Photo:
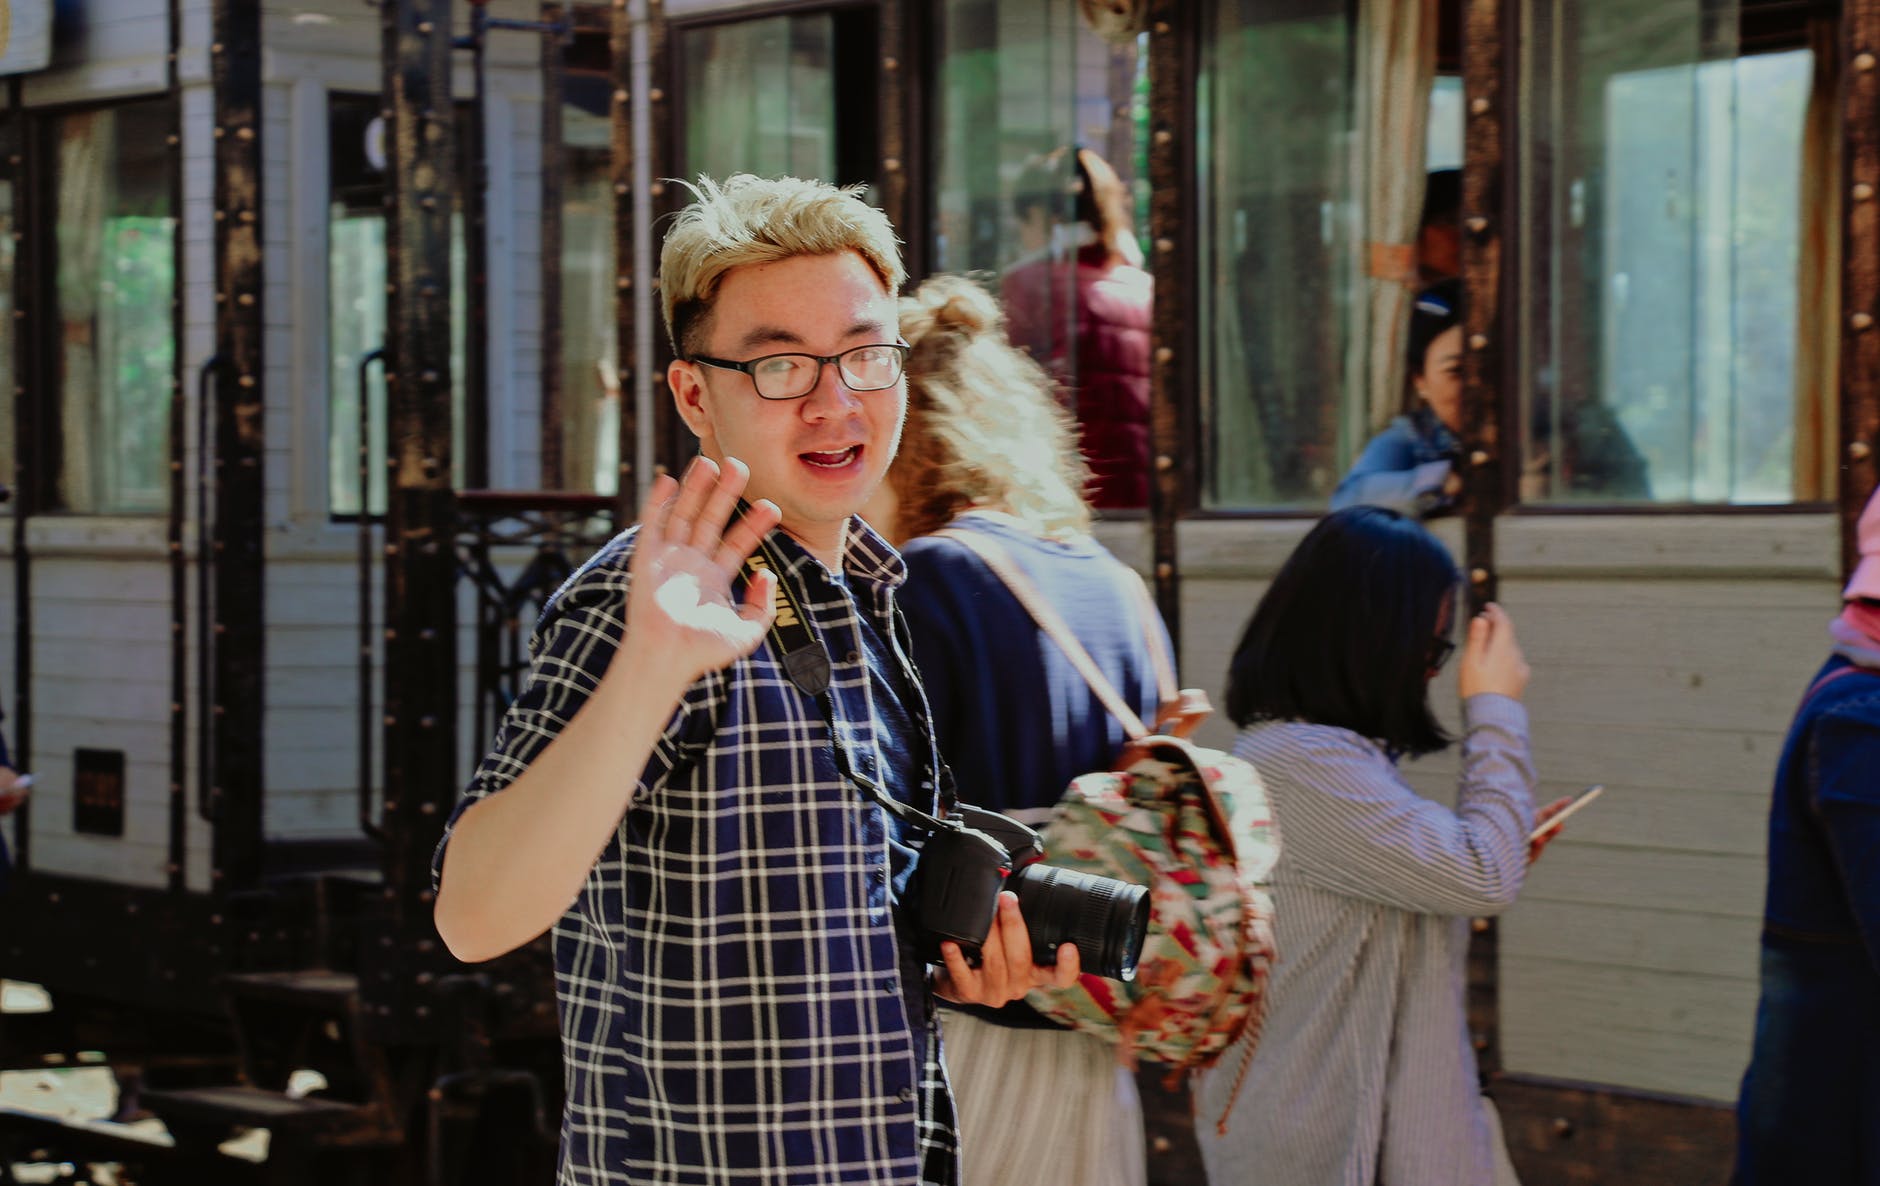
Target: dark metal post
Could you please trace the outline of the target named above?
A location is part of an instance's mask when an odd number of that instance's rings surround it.
[[[358,823],[363,834],[378,840],[384,835],[373,815],[373,794],[376,770],[373,736],[379,725],[375,712],[375,647],[372,602],[372,580],[374,573],[374,524],[370,509],[371,474],[375,468],[383,469],[384,459],[372,451],[372,421],[369,380],[372,368],[384,361],[385,351],[381,348],[370,351],[359,361],[357,380],[358,460],[357,473],[359,496],[357,547],[358,608]]]
[[[1877,481],[1875,449],[1880,446],[1880,331],[1874,324],[1880,309],[1880,147],[1880,0],[1845,0],[1842,9],[1843,96],[1843,129],[1847,192],[1843,197],[1844,208],[1842,375],[1840,434],[1842,457],[1839,498],[1844,576],[1850,575],[1859,558],[1856,524]]]
[[[181,250],[176,253],[172,299],[172,341],[176,343],[170,387],[171,400],[168,419],[170,475],[166,542],[170,561],[171,625],[171,702],[167,879],[171,892],[186,889],[187,790],[189,727],[188,692],[188,560],[185,536],[188,506],[187,459],[187,402],[183,380],[185,361],[181,344],[184,340],[183,294],[185,279]],[[171,150],[171,206],[177,215],[177,241],[182,240],[183,213],[181,152],[182,106],[178,67],[181,22],[179,0],[170,0],[168,7],[168,49],[166,75],[175,124],[166,141]]]
[[[615,527],[623,530],[636,514],[638,499],[637,447],[639,433],[636,334],[638,319],[634,314],[636,249],[634,213],[639,204],[634,191],[634,174],[632,13],[626,0],[617,0],[611,9],[609,45],[611,78],[610,129],[610,178],[613,197],[614,263],[616,304],[615,327],[616,339],[618,416]]]
[[[1186,468],[1177,464],[1187,432],[1183,402],[1195,389],[1193,318],[1188,314],[1189,282],[1194,273],[1194,145],[1193,124],[1196,34],[1197,6],[1173,0],[1151,0],[1149,54],[1150,90],[1151,269],[1155,286],[1152,365],[1150,510],[1153,536],[1153,579],[1157,601],[1179,655],[1181,627],[1177,521],[1193,495],[1183,479]]]
[[[1503,72],[1516,44],[1508,35],[1513,6],[1505,11],[1500,0],[1467,0],[1464,13],[1463,64],[1466,116],[1463,186],[1465,333],[1463,419],[1465,500],[1464,511],[1470,611],[1478,610],[1495,597],[1494,528],[1506,488],[1500,434],[1504,345],[1511,327],[1504,321],[1501,298],[1506,230],[1510,223],[1504,180],[1505,130],[1514,126],[1509,109],[1513,91]],[[1474,919],[1469,972],[1469,1014],[1472,1039],[1484,1074],[1499,1069],[1497,932],[1495,919]]]
[[[385,93],[389,107],[387,392],[390,454],[385,542],[385,782],[383,798],[386,896],[395,935],[416,935],[419,951],[432,950],[428,861],[456,795],[456,615],[453,547],[455,500],[451,484],[450,275],[451,198],[456,178],[450,75],[452,51],[450,0],[387,0],[383,7]]]
[[[264,515],[262,208],[261,97],[261,0],[216,0],[213,17],[212,73],[214,82],[216,351],[223,362],[226,381],[218,384],[214,435],[216,451],[214,685],[216,800],[214,887],[221,893],[253,886],[261,874],[263,786],[262,744],[264,643],[262,526]]]
[[[11,527],[14,606],[14,680],[12,688],[11,756],[18,771],[32,769],[32,604],[31,557],[26,529],[28,517],[38,509],[42,478],[30,466],[37,438],[36,403],[42,394],[35,390],[45,372],[37,362],[43,337],[39,237],[20,235],[13,282],[13,321],[8,338],[15,371],[12,412],[14,425],[13,508]],[[25,216],[40,205],[38,170],[30,165],[21,75],[9,76],[7,118],[11,135],[7,165],[14,192],[14,231],[25,227]],[[16,868],[23,871],[31,866],[31,798],[15,811],[17,843],[12,855]]]
[[[880,0],[878,36],[880,91],[878,122],[880,145],[879,180],[882,208],[909,247],[909,257],[919,254],[918,244],[926,238],[924,231],[912,222],[914,207],[909,179],[913,138],[910,134],[909,105],[909,71],[906,67],[907,26],[910,4],[905,0]]]
[[[489,486],[489,453],[490,391],[488,371],[488,272],[487,59],[488,25],[487,0],[469,0],[470,32],[466,43],[472,58],[473,94],[466,131],[471,155],[462,191],[466,293],[464,358],[464,481],[470,489]],[[444,68],[447,75],[451,60],[446,56]],[[448,41],[448,22],[441,23]],[[442,89],[449,95],[448,77]]]
[[[542,87],[540,192],[541,196],[540,235],[542,289],[541,344],[541,488],[560,489],[566,485],[564,458],[565,411],[563,357],[564,353],[562,271],[565,168],[563,117],[563,81],[567,43],[561,35],[550,34],[542,36]],[[564,16],[560,3],[544,3],[541,10],[541,23],[558,27]]]

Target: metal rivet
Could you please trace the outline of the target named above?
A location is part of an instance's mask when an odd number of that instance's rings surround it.
[[[1175,245],[1172,239],[1166,238],[1160,238],[1156,240],[1156,247],[1159,252],[1166,253],[1171,253],[1174,249]]]
[[[892,56],[883,57],[882,64],[882,69],[887,72],[893,72],[899,69],[899,64],[898,59]]]
[[[898,172],[901,167],[901,163],[899,159],[894,157],[888,157],[883,160],[883,167],[885,171],[891,173]]]
[[[1873,324],[1873,316],[1863,310],[1850,315],[1849,322],[1851,327],[1857,331],[1863,331],[1869,329]]]
[[[1486,569],[1478,567],[1471,570],[1470,578],[1472,582],[1478,585],[1486,584],[1488,582],[1490,575]]]
[[[1166,472],[1173,469],[1175,465],[1175,461],[1172,456],[1165,454],[1159,454],[1155,459],[1155,463],[1156,467],[1159,472]]]
[[[1849,444],[1847,452],[1851,460],[1862,461],[1868,458],[1872,451],[1870,446],[1864,441],[1855,441]]]
[[[1490,101],[1485,97],[1477,97],[1470,102],[1470,110],[1471,114],[1479,116],[1487,113],[1490,109]]]
[[[625,103],[629,101],[630,97],[629,91],[623,88],[618,88],[613,93],[613,98],[616,102]]]
[[[1490,455],[1487,451],[1478,449],[1472,452],[1471,457],[1472,464],[1479,466],[1485,465],[1491,460]]]
[[[1871,71],[1875,67],[1876,58],[1871,52],[1861,52],[1854,57],[1853,64],[1856,70],[1863,72]]]
[[[1173,138],[1172,132],[1166,129],[1160,129],[1155,132],[1153,136],[1154,142],[1158,145],[1166,145],[1172,142]]]
[[[1479,236],[1484,234],[1488,228],[1488,220],[1485,216],[1476,215],[1467,219],[1465,225],[1470,233]]]
[[[1563,1139],[1571,1136],[1574,1130],[1572,1122],[1564,1117],[1555,1117],[1551,1126],[1555,1135]]]
[[[1156,361],[1161,364],[1166,364],[1172,361],[1175,353],[1171,347],[1165,345],[1157,348],[1155,355]]]
[[[1875,193],[1872,185],[1865,182],[1854,184],[1851,191],[1854,200],[1863,202],[1871,199]]]
[[[1469,341],[1470,348],[1477,351],[1481,351],[1487,347],[1489,343],[1487,336],[1481,333],[1477,333],[1470,336]]]
[[[434,31],[434,23],[430,21],[420,21],[417,26],[417,32],[421,35],[428,36]]]
[[[665,95],[664,88],[654,87],[649,89],[648,94],[649,100],[656,103],[664,100]]]
[[[236,134],[238,139],[246,141],[252,141],[255,137],[255,130],[251,127],[244,126],[237,129]]]
[[[1171,578],[1174,574],[1174,569],[1172,564],[1167,562],[1161,562],[1156,565],[1155,572],[1157,579],[1162,580]]]
[[[1165,21],[1157,21],[1153,27],[1153,32],[1157,35],[1167,35],[1170,31],[1171,26]]]
[[[1490,920],[1483,917],[1478,917],[1471,920],[1471,930],[1478,934],[1484,933],[1490,928]]]
[[[649,187],[651,195],[656,197],[665,195],[666,187],[663,181],[653,181]]]

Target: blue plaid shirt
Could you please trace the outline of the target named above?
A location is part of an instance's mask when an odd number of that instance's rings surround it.
[[[889,815],[840,774],[823,708],[793,686],[767,642],[753,654],[689,687],[637,782],[632,806],[553,935],[567,1097],[561,1134],[559,1186],[631,1183],[691,1184],[957,1183],[953,1111],[921,966],[902,957],[894,926],[894,894],[909,870],[912,852],[894,840]],[[929,716],[902,642],[892,643],[921,743],[900,748],[880,744],[882,673],[871,675],[857,612],[867,613],[883,639],[897,639],[894,591],[906,575],[899,554],[857,520],[851,520],[840,583],[794,541],[774,530],[768,543],[833,662],[834,743],[844,747],[849,769],[928,811],[937,809],[938,762]],[[600,549],[549,602],[532,638],[533,672],[455,812],[511,783],[580,708],[604,672],[622,634],[632,530]],[[920,755],[923,770],[888,770],[884,758],[897,748]],[[451,835],[448,829],[434,859],[434,878]]]

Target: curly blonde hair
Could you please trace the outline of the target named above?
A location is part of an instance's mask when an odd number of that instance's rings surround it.
[[[983,288],[960,276],[935,276],[901,301],[900,330],[912,348],[907,361],[908,409],[900,450],[887,478],[898,502],[898,532],[904,539],[930,533],[973,506],[985,506],[1011,514],[1040,535],[1057,536],[1088,532],[1092,514],[1082,494],[1090,474],[1078,448],[1075,421],[1054,396],[1051,378],[1030,356],[1009,344],[1000,305]]]
[[[696,199],[676,215],[661,248],[659,285],[665,324],[674,353],[682,358],[696,352],[709,329],[713,302],[724,276],[736,267],[777,261],[801,255],[827,255],[856,250],[876,272],[890,295],[897,295],[906,278],[898,241],[886,214],[862,200],[863,186],[839,187],[820,181],[736,174],[720,184],[703,175],[690,188]]]

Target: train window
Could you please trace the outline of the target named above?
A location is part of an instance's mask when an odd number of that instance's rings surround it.
[[[829,12],[809,12],[684,29],[679,41],[684,101],[681,154],[687,173],[721,177],[737,172],[822,178],[839,178],[837,136],[836,15]]]
[[[173,106],[165,99],[61,114],[50,120],[51,174],[55,219],[53,284],[60,326],[56,358],[60,399],[55,497],[60,509],[93,515],[162,512],[168,505],[168,423],[174,367],[175,229],[173,153],[166,142],[175,125]]]
[[[1357,311],[1364,301],[1357,248],[1363,230],[1353,146],[1358,114],[1354,83],[1356,32],[1346,0],[1218,0],[1206,6],[1198,102],[1199,284],[1196,291],[1205,454],[1204,505],[1226,508],[1322,507],[1368,425]]]
[[[564,487],[610,495],[618,488],[619,379],[614,246],[614,198],[611,181],[610,80],[605,73],[571,73],[566,77],[562,119],[563,163],[561,281]]]
[[[328,512],[335,517],[357,516],[361,511],[360,402],[363,378],[370,458],[386,457],[386,406],[382,367],[361,371],[365,356],[384,345],[387,328],[386,290],[385,141],[378,97],[335,93],[329,98],[328,337]],[[462,216],[453,217],[451,256],[451,373],[453,381],[453,482],[463,485],[465,275]],[[365,510],[372,515],[383,515],[386,507],[386,472],[383,464],[366,465]]]
[[[1140,206],[1146,142],[1146,48],[1143,42],[1107,43],[1082,21],[1076,5],[1050,0],[948,0],[936,6],[933,25],[938,66],[933,121],[937,177],[930,245],[935,270],[976,275],[1003,297],[1013,341],[1046,366],[1079,417],[1082,447],[1093,469],[1092,501],[1101,508],[1140,508],[1147,498],[1149,276],[1142,266]]]
[[[1837,158],[1834,87],[1817,85],[1807,41],[1742,57],[1735,6],[1706,0],[1667,4],[1650,0],[1531,0],[1525,7],[1520,175],[1529,182],[1522,194],[1520,436],[1525,448],[1520,494],[1536,503],[1780,503],[1827,496],[1816,461],[1834,422],[1817,393],[1798,396],[1798,283],[1805,261],[1803,185]]]
[[[0,176],[0,482],[10,487],[14,480],[16,415],[13,393],[16,386],[16,350],[12,312],[15,304],[16,258],[15,233],[18,229],[18,201],[11,177]],[[14,155],[20,142],[17,116],[5,112],[5,95],[0,93],[0,155]],[[18,503],[0,506],[0,512],[13,509]]]

